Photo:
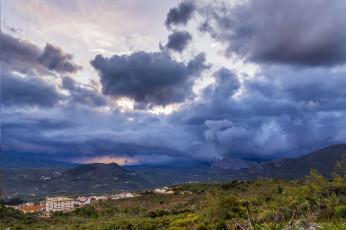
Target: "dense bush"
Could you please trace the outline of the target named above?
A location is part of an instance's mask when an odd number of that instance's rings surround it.
[[[158,210],[153,210],[148,213],[148,217],[153,218],[160,217],[170,214],[168,211],[161,209],[156,209]]]
[[[336,216],[338,216],[340,218],[346,218],[346,205],[342,205],[337,207],[336,206],[335,214],[336,212]]]

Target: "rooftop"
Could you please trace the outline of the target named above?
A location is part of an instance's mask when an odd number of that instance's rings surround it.
[[[41,209],[46,207],[45,204],[41,204],[41,205],[30,206],[24,207],[20,207],[20,210],[27,211],[37,211],[41,210]]]

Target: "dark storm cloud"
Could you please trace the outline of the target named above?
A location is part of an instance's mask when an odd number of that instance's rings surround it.
[[[198,54],[192,59],[188,62],[187,67],[191,75],[192,74],[197,75],[201,74],[201,72],[205,70],[210,68],[212,64],[206,63],[206,56],[204,52],[202,52]]]
[[[226,68],[222,67],[222,68],[215,72],[214,74],[215,80],[215,84],[212,85],[208,87],[204,90],[204,96],[208,98],[211,98],[216,101],[219,100],[224,100],[230,97],[240,88],[240,84],[238,79],[235,73],[230,70]]]
[[[110,95],[116,97],[128,97],[133,98],[136,102],[157,105],[165,105],[176,102],[183,102],[187,97],[191,95],[193,82],[193,76],[201,67],[203,60],[199,59],[196,64],[189,67],[184,63],[173,60],[169,55],[164,52],[151,53],[141,52],[136,52],[126,56],[119,56],[115,55],[110,58],[106,58],[100,55],[96,56],[91,62],[92,66],[100,72],[102,86],[102,90],[105,95]]]
[[[44,76],[50,75],[50,77],[59,78],[61,73],[72,73],[80,69],[80,67],[72,63],[72,55],[64,52],[61,48],[48,44],[43,51],[29,41],[13,37],[5,33],[1,33],[1,44],[2,48],[1,52],[2,68],[2,101],[5,106],[16,107],[30,106],[53,107],[61,100],[80,103],[81,104],[101,106],[106,104],[104,97],[100,95],[94,90],[83,88],[76,84],[74,88],[68,88],[72,91],[70,98],[59,93],[58,87],[48,82],[54,79],[48,79]]]
[[[332,72],[327,68],[308,68],[300,69],[280,66],[276,67],[264,68],[253,77],[243,76],[241,85],[237,77],[231,70],[219,70],[214,74],[215,83],[205,89],[202,101],[197,101],[193,104],[172,115],[172,122],[195,126],[196,135],[203,133],[200,143],[189,151],[194,152],[198,149],[208,149],[209,154],[215,158],[225,156],[248,158],[256,157],[268,159],[282,157],[294,156],[314,150],[334,143],[345,142],[346,124],[346,96],[345,90],[346,82],[344,71],[338,72]],[[241,89],[241,95],[234,94]]]
[[[54,46],[50,44],[46,44],[45,48],[44,48],[43,52],[39,58],[39,62],[43,65],[47,67],[48,69],[53,70],[59,72],[65,72],[72,73],[76,72],[81,69],[81,67],[76,65],[75,64],[71,62],[73,58],[74,57],[70,54],[64,53],[64,52],[61,48]]]
[[[27,113],[15,113],[10,116],[4,115],[3,125],[4,141],[3,149],[7,152],[30,152],[39,154],[47,154],[47,157],[65,158],[65,160],[74,159],[81,159],[85,157],[110,156],[121,156],[125,154],[128,156],[134,156],[139,154],[149,156],[153,154],[168,155],[172,157],[183,156],[186,154],[182,152],[183,147],[193,141],[193,135],[185,131],[183,127],[176,127],[157,117],[157,116],[142,112],[136,113],[134,112],[130,115],[135,119],[132,121],[128,121],[129,114],[114,112],[106,113],[86,107],[78,107],[72,106],[46,113],[39,112],[32,114],[28,117]]]
[[[7,130],[9,129],[13,131],[19,132],[22,130],[33,130],[33,129],[42,131],[54,129],[55,130],[59,130],[67,128],[75,127],[75,124],[73,123],[69,120],[54,120],[46,118],[32,119],[34,118],[28,118],[27,120],[23,120],[20,122],[9,122],[5,123],[2,125],[2,129]]]
[[[7,34],[2,32],[1,35],[1,55],[3,60],[5,61],[12,62],[10,61],[14,59],[25,60],[35,60],[39,57],[40,53],[40,52],[39,48],[28,41],[24,40],[17,39]]]
[[[192,36],[186,31],[175,31],[170,35],[168,37],[168,41],[166,45],[166,47],[173,50],[181,53],[187,46],[192,39]]]
[[[82,68],[72,62],[73,56],[64,52],[61,48],[48,44],[45,47],[43,51],[38,47],[30,42],[30,41],[13,37],[11,35],[1,32],[1,59],[3,64],[2,67],[4,72],[11,71],[16,71],[27,74],[35,72],[44,73],[48,73],[50,69],[59,72],[67,72],[72,73],[77,71]]]
[[[97,106],[103,106],[107,104],[106,100],[103,95],[100,95],[96,90],[83,87],[80,86],[79,83],[70,77],[62,77],[62,87],[70,92],[71,100],[72,103],[77,103],[86,105]]]
[[[72,127],[58,119],[51,123],[42,122],[43,118],[38,116],[40,121],[27,121],[21,117],[11,120],[11,116],[3,116],[9,120],[4,123],[6,129],[4,133],[6,149],[21,151],[30,149],[30,152],[50,153],[67,159],[75,159],[79,157],[118,156],[125,154],[132,157],[139,154],[148,156],[153,154],[197,160],[210,161],[226,156],[245,158],[255,158],[268,159],[294,156],[314,150],[340,141],[345,135],[346,130],[345,109],[346,96],[343,90],[346,86],[346,80],[343,73],[332,73],[327,69],[310,69],[306,68],[298,70],[280,66],[263,69],[253,77],[239,76],[230,69],[221,68],[212,74],[216,81],[203,96],[202,100],[198,100],[181,105],[181,110],[168,116],[158,116],[140,111],[121,113],[116,111],[109,113],[98,112],[88,107],[77,107],[73,104],[61,110],[55,111],[53,117],[67,117],[80,125]],[[74,90],[76,82],[72,79],[65,77],[63,84],[70,92]],[[314,95],[314,91],[322,96],[319,98]],[[313,85],[325,85],[324,89]],[[330,81],[324,82],[327,75]],[[310,87],[301,88],[302,84]],[[134,119],[129,122],[128,117]],[[241,90],[241,94],[236,93]]]
[[[231,6],[224,4],[211,3],[206,6],[200,7],[198,11],[207,20],[200,24],[199,29],[204,32],[208,32],[213,38],[224,43],[227,47],[225,51],[226,55],[236,54],[251,61],[262,63],[279,63],[312,66],[322,65],[320,66],[335,65],[345,63],[346,59],[346,17],[344,13],[346,9],[346,3],[343,1],[312,0],[304,1],[295,0],[291,1],[251,0],[235,6]]]
[[[14,70],[24,73],[32,72],[33,70],[42,69],[41,65],[37,61],[39,57],[41,52],[39,48],[30,42],[26,40],[22,40],[11,36],[5,33],[1,32],[1,50],[2,72]]]
[[[186,25],[189,20],[190,20],[195,9],[195,6],[193,2],[189,1],[182,1],[177,7],[171,8],[167,15],[167,17],[165,23],[165,24],[167,28],[171,28],[171,25]]]
[[[31,106],[52,107],[57,104],[59,100],[63,99],[62,95],[57,92],[56,88],[44,81],[39,78],[29,76],[24,78],[22,77],[6,74],[2,74],[2,95],[1,99],[3,105],[8,106],[21,106],[19,107],[27,106]]]
[[[206,54],[200,53],[186,63],[176,61],[165,51],[154,53],[136,52],[129,55],[108,57],[98,56],[90,62],[100,75],[103,95],[93,87],[80,84],[70,77],[59,77],[62,81],[61,88],[68,91],[70,95],[58,95],[55,88],[42,80],[16,74],[9,76],[10,72],[31,73],[33,69],[50,71],[46,66],[37,61],[42,54],[41,50],[28,42],[6,37],[16,46],[4,52],[6,73],[3,84],[7,85],[14,96],[6,98],[3,120],[3,150],[18,152],[32,152],[74,159],[81,157],[154,155],[209,161],[222,157],[255,158],[268,159],[296,156],[338,142],[346,142],[346,75],[344,66],[331,67],[344,61],[345,21],[343,12],[346,5],[340,1],[283,1],[251,0],[235,6],[228,6],[226,1],[212,2],[205,7],[199,2],[192,3],[185,1],[169,12],[166,23],[167,27],[186,24],[195,10],[204,18],[198,29],[210,34],[212,38],[224,44],[226,55],[236,54],[246,60],[269,64],[259,65],[254,77],[239,73],[240,69],[235,70],[222,67],[213,73],[205,72],[206,77],[213,78],[214,82],[203,90],[201,95],[194,95],[192,89],[194,80],[205,70],[215,71],[206,61]],[[120,111],[115,108],[108,110],[96,107],[106,105],[106,98],[130,97],[147,109],[149,105],[165,105],[176,102],[187,102],[179,104],[179,110],[165,116],[151,114],[144,110]],[[24,112],[14,107],[16,101],[39,107]],[[63,65],[57,65],[52,71],[69,72]],[[61,57],[57,63],[71,60]],[[186,11],[186,5],[191,4],[190,10]],[[62,52],[57,57],[66,55]],[[304,66],[298,67],[291,64]]]

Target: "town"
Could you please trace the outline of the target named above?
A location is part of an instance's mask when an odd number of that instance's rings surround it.
[[[37,213],[38,216],[47,217],[51,216],[51,212],[64,211],[62,212],[72,211],[76,208],[86,205],[98,202],[109,200],[113,200],[130,198],[142,196],[138,193],[132,192],[123,192],[123,193],[108,195],[107,194],[95,196],[80,196],[76,198],[68,197],[64,196],[50,197],[46,197],[45,201],[39,202],[31,202],[23,203],[19,205],[6,205],[7,207],[11,207],[21,211],[25,214],[32,213]],[[149,190],[143,191],[147,193],[166,194],[166,195],[175,194],[175,192],[169,187],[164,187],[162,188],[157,188],[153,190]],[[192,194],[192,191],[181,191],[180,194]]]

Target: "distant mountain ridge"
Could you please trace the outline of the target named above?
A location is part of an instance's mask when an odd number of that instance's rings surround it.
[[[241,160],[229,159],[217,162],[213,167],[189,168],[182,169],[156,168],[149,168],[136,171],[126,169],[114,163],[108,164],[102,164],[98,163],[86,165],[82,165],[74,168],[57,170],[58,169],[1,169],[1,190],[2,194],[7,196],[16,194],[28,197],[30,194],[34,194],[38,197],[63,194],[72,194],[113,193],[123,191],[133,191],[184,183],[195,182],[222,182],[234,180],[253,180],[259,177],[268,178],[284,178],[295,179],[309,175],[310,169],[312,168],[316,169],[325,176],[330,176],[335,170],[336,162],[342,159],[343,154],[346,154],[346,144],[336,144],[296,158],[284,159],[279,159],[268,162],[264,162],[257,164],[250,168],[242,168],[252,163],[250,162]],[[218,173],[210,173],[210,169],[214,167],[222,170]]]
[[[1,170],[2,180],[2,184],[1,192],[5,195],[16,193],[19,191],[24,194],[35,194],[35,196],[45,196],[48,194],[52,195],[67,194],[73,194],[115,192],[119,192],[124,190],[131,191],[150,187],[152,185],[147,180],[137,173],[133,171],[125,169],[115,163],[107,164],[96,163],[92,164],[84,165],[65,170],[49,169],[16,169],[18,170],[9,169]]]
[[[73,168],[78,166],[82,164],[66,162],[51,160],[33,158],[16,156],[6,155],[2,154],[1,157],[1,168],[4,169],[18,169],[39,168],[47,168],[64,169]]]
[[[248,161],[240,159],[231,158],[225,157],[225,158],[215,161],[211,164],[209,172],[212,174],[216,174],[223,173],[223,172],[237,170],[245,168],[250,168],[258,164],[259,163],[257,163],[253,161]]]
[[[248,178],[263,177],[271,178],[276,177],[293,179],[297,178],[302,177],[309,174],[311,168],[315,169],[320,173],[325,176],[330,176],[335,170],[336,162],[341,160],[343,155],[346,154],[346,144],[335,144],[327,147],[302,156],[295,158],[286,158],[278,159],[268,162],[263,162],[255,166],[248,169],[243,169],[239,170],[239,176],[243,176]]]

